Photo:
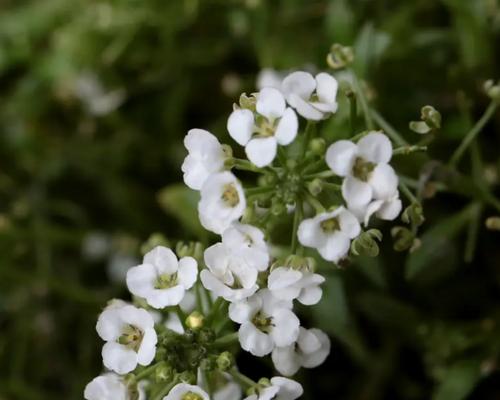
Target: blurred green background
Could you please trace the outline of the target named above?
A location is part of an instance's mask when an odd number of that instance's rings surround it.
[[[96,316],[109,298],[128,295],[123,285],[123,272],[140,258],[140,245],[154,232],[161,232],[170,239],[209,239],[196,222],[194,195],[181,186],[180,165],[185,154],[181,139],[190,127],[207,128],[229,143],[224,126],[232,105],[242,91],[253,92],[258,71],[265,66],[285,70],[309,67],[326,68],[325,57],[332,42],[353,46],[356,53],[355,71],[367,82],[373,104],[411,143],[421,139],[408,130],[408,121],[418,119],[421,106],[431,104],[443,113],[443,127],[430,147],[429,156],[415,154],[397,162],[399,169],[416,179],[433,165],[431,159],[446,160],[489,103],[481,88],[485,79],[500,77],[500,2],[496,0],[91,0],[1,0],[0,5],[0,400],[81,399],[84,385],[101,372],[100,341],[95,332]],[[443,192],[424,202],[427,221],[422,228],[423,248],[410,255],[394,252],[386,224],[382,225],[385,238],[381,256],[375,259],[359,259],[343,270],[330,269],[321,305],[302,312],[306,324],[324,329],[332,336],[332,355],[322,367],[299,373],[309,399],[500,399],[500,374],[497,369],[500,345],[500,233],[484,229],[484,218],[496,214],[474,184],[498,194],[500,119],[498,112],[460,165],[459,193]],[[242,370],[257,379],[263,374],[260,361],[242,354],[240,362]],[[340,118],[324,128],[329,138],[345,135]],[[464,246],[470,257],[464,262]]]

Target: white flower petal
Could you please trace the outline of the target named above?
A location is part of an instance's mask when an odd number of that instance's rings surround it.
[[[84,391],[84,398],[87,400],[127,400],[128,397],[127,388],[120,377],[112,373],[108,373],[97,377],[87,384]]]
[[[290,345],[295,342],[298,336],[299,332],[300,321],[297,317],[291,310],[285,309],[277,309],[273,314],[273,321],[274,327],[270,333],[273,339],[276,346],[281,347]]]
[[[293,142],[297,135],[298,127],[298,119],[296,114],[292,108],[287,108],[284,112],[282,117],[278,123],[274,135],[277,141],[280,145],[284,146],[288,145]]]
[[[386,164],[378,164],[372,172],[369,179],[368,183],[372,188],[373,192],[373,196],[375,199],[386,200],[393,197],[397,191],[398,183],[398,178],[394,170],[390,165]]]
[[[143,264],[138,266],[130,268],[127,272],[126,279],[127,286],[130,292],[135,295],[139,297],[145,298],[154,288],[154,284],[158,276],[156,268],[151,264]]]
[[[197,261],[191,257],[184,257],[179,260],[178,278],[179,284],[181,284],[186,290],[191,288],[194,284],[196,282],[198,271]]]
[[[240,343],[242,348],[255,356],[262,357],[272,352],[274,346],[273,339],[268,335],[264,333],[259,330],[250,322],[244,322],[240,327],[238,334]]]
[[[325,114],[319,110],[310,103],[297,95],[292,93],[287,99],[290,105],[295,108],[298,114],[307,119],[317,121],[322,120],[325,116]]]
[[[317,249],[321,255],[325,260],[330,261],[337,263],[340,259],[345,257],[349,250],[350,244],[350,240],[343,232],[337,231],[330,235],[326,243],[321,247]]]
[[[390,141],[387,136],[380,132],[372,132],[360,139],[357,144],[359,150],[359,154],[366,160],[375,163],[388,163],[392,156],[392,145]]]
[[[172,287],[163,289],[154,289],[146,296],[146,300],[148,304],[154,308],[159,309],[165,308],[165,307],[178,305],[184,297],[185,293],[185,289],[183,285],[177,285]]]
[[[353,142],[346,140],[340,140],[330,145],[326,153],[325,159],[327,164],[332,171],[339,176],[345,177],[350,174],[357,154],[357,146]]]
[[[285,100],[281,92],[274,88],[263,88],[258,94],[256,105],[256,111],[260,114],[264,116],[269,120],[273,120],[282,116],[285,110],[286,105]]]
[[[315,247],[323,241],[321,233],[319,231],[319,226],[317,218],[312,218],[308,219],[304,219],[299,226],[297,235],[300,243],[304,246],[309,247]]]
[[[356,217],[349,211],[342,207],[342,211],[338,215],[339,224],[342,231],[351,239],[355,238],[361,233],[361,228],[359,223]]]
[[[146,366],[150,364],[153,360],[155,356],[156,351],[157,337],[156,331],[152,328],[145,330],[143,336],[141,344],[139,349],[137,353],[137,360],[140,365]]]
[[[246,154],[248,158],[252,163],[258,167],[263,167],[271,164],[274,159],[276,155],[277,149],[277,142],[275,137],[269,137],[265,138],[257,138],[251,139],[248,143],[245,148]]]
[[[285,96],[289,102],[288,95],[294,94],[306,100],[310,98],[316,87],[316,82],[313,76],[306,72],[301,71],[297,71],[292,73],[285,77],[282,83],[282,90]],[[292,103],[291,105],[295,107]]]
[[[305,329],[306,328],[301,327],[299,336],[297,340],[297,344],[301,352],[306,354],[314,352],[321,348],[321,343],[318,337],[316,336],[314,331]]]
[[[328,356],[330,352],[331,344],[329,337],[325,333],[318,329],[313,328],[308,331],[313,334],[314,334],[320,343],[320,347],[315,351],[304,354],[302,361],[302,366],[306,368],[314,368],[318,366],[323,363]]]
[[[293,380],[282,377],[273,377],[271,380],[272,385],[277,385],[280,389],[275,399],[273,400],[294,400],[300,397],[303,393],[303,389],[301,385],[297,382],[293,381]]]
[[[298,282],[302,277],[302,272],[288,268],[282,267],[278,267],[271,272],[268,278],[268,287],[271,291],[285,288]]]
[[[399,198],[395,198],[388,201],[384,202],[380,208],[377,213],[377,217],[386,220],[394,220],[400,213],[402,209],[402,203]]]
[[[154,265],[157,269],[158,273],[162,274],[166,273],[168,274],[172,274],[176,272],[178,268],[178,261],[176,256],[171,249],[163,246],[157,246],[144,255],[143,264],[149,264]]]
[[[119,313],[121,320],[128,324],[132,325],[144,331],[149,328],[154,328],[154,319],[145,309],[139,308],[131,305],[127,305],[116,310]]]
[[[117,308],[107,308],[100,314],[96,325],[96,329],[98,334],[103,340],[108,341],[115,341],[121,335],[124,324],[120,317],[119,313],[117,312]]]
[[[297,299],[301,304],[310,306],[311,305],[315,305],[321,300],[323,291],[322,291],[321,287],[317,286],[308,286],[310,287],[303,288],[300,294],[297,298]]]
[[[172,388],[167,396],[162,399],[165,400],[183,400],[186,394],[191,392],[201,397],[202,400],[210,400],[209,395],[202,389],[198,386],[185,383],[179,383]]]
[[[326,73],[320,73],[316,75],[316,92],[319,100],[324,103],[333,105],[336,104],[336,99],[338,87],[338,83],[336,79],[332,76]]]
[[[360,208],[364,207],[371,201],[372,197],[372,188],[373,186],[356,178],[347,175],[342,184],[342,194],[349,208]]]
[[[273,350],[272,355],[272,359],[276,370],[281,374],[285,376],[291,376],[298,372],[301,366],[301,361],[299,356],[295,351],[294,346],[287,346],[285,347],[277,347]]]
[[[228,312],[229,318],[233,321],[242,324],[251,320],[254,316],[259,310],[262,305],[262,300],[258,296],[254,296],[248,299],[230,304]]]
[[[103,345],[102,352],[103,363],[105,367],[119,374],[124,374],[128,373],[132,371],[136,368],[137,364],[137,354],[135,351],[115,342],[108,342]]]
[[[254,117],[253,113],[249,110],[245,109],[237,109],[232,112],[227,122],[227,129],[231,137],[239,144],[243,146],[247,144],[251,137],[254,129]]]

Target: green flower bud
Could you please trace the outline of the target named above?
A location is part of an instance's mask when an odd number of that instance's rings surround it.
[[[315,196],[315,197],[321,193],[323,189],[323,183],[321,179],[317,178],[315,178],[315,179],[307,183],[307,188],[311,195]]]
[[[199,312],[198,311],[194,311],[187,317],[185,322],[187,327],[193,330],[197,330],[203,327],[205,317]]]
[[[354,53],[351,47],[341,45],[336,43],[332,45],[330,51],[327,56],[327,63],[332,69],[337,70],[342,69],[350,65],[354,60]]]
[[[393,247],[395,251],[401,252],[410,249],[414,245],[415,237],[413,233],[408,229],[404,227],[400,226],[396,226],[391,229],[391,234],[393,238],[394,242]]]
[[[198,335],[198,342],[201,344],[208,344],[212,343],[215,339],[216,335],[213,329],[207,327],[203,327],[199,330]]]
[[[185,242],[181,241],[176,244],[176,252],[179,258],[186,257],[192,257],[199,261],[203,259],[203,255],[204,249],[203,245],[199,242]]]
[[[487,218],[485,222],[486,228],[490,230],[500,231],[500,216],[493,216],[488,218]]]
[[[440,113],[433,106],[427,105],[421,108],[421,121],[411,121],[409,124],[409,129],[419,134],[426,134],[432,131],[438,130],[441,126],[441,122],[442,118]]]
[[[216,362],[214,358],[212,357],[208,357],[203,359],[202,359],[199,366],[201,370],[206,371],[211,371],[215,370],[216,366]]]
[[[169,365],[165,363],[163,363],[158,366],[155,371],[155,381],[158,383],[165,382],[171,382],[174,376],[174,369]]]
[[[193,372],[189,371],[183,371],[182,373],[178,374],[178,378],[181,382],[191,384],[195,384],[196,382],[196,376]]]
[[[379,253],[379,247],[377,241],[381,241],[383,236],[379,230],[375,229],[371,229],[361,234],[355,239],[351,242],[351,250],[354,255],[363,255],[371,257],[376,257]]]
[[[484,83],[484,89],[486,93],[491,99],[497,101],[495,102],[500,102],[500,83],[495,84],[493,80],[489,80]]]
[[[149,236],[149,238],[142,245],[140,250],[143,255],[144,255],[153,249],[158,246],[170,247],[170,243],[169,241],[163,234],[159,233],[154,233]]]
[[[224,372],[224,371],[228,371],[229,369],[233,367],[235,362],[234,357],[230,352],[226,351],[218,355],[216,361],[217,369]]]
[[[406,208],[403,212],[401,216],[402,221],[408,224],[412,224],[416,226],[420,226],[426,220],[423,213],[423,209],[420,203],[413,203]]]
[[[239,101],[239,107],[243,109],[247,109],[253,112],[257,111],[256,110],[256,99],[254,95],[248,96],[247,97],[246,93],[242,93],[240,96]]]
[[[314,154],[320,156],[324,155],[326,150],[326,141],[322,138],[314,138],[309,142],[308,146],[310,151]]]

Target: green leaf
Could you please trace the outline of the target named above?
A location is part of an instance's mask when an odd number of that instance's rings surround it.
[[[409,255],[406,262],[406,278],[410,280],[421,278],[424,273],[428,273],[430,268],[434,277],[444,270],[445,266],[449,266],[449,251],[451,242],[466,226],[470,219],[471,215],[477,206],[475,203],[463,209],[460,213],[459,213],[445,219],[438,223],[421,237],[421,247]]]
[[[201,239],[206,239],[208,235],[207,231],[202,227],[199,221],[197,209],[197,205],[199,201],[199,193],[190,189],[183,184],[172,184],[162,189],[158,194],[158,201],[165,212],[175,218],[178,219],[183,228],[191,234]]]
[[[458,362],[449,369],[440,385],[437,388],[432,398],[434,400],[461,400],[466,398],[471,392],[477,383],[481,378],[480,362],[476,360],[466,360]]]

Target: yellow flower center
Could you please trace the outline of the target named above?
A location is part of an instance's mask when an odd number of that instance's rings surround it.
[[[142,342],[143,336],[143,332],[138,328],[130,324],[125,326],[120,337],[118,339],[118,343],[124,345],[133,350],[137,352]]]
[[[224,189],[222,195],[222,199],[228,206],[233,207],[234,207],[239,204],[240,200],[239,195],[234,183],[229,183],[224,186]]]
[[[191,391],[186,393],[182,396],[181,400],[203,400],[202,396]]]
[[[359,157],[356,159],[352,169],[352,173],[355,177],[364,182],[368,181],[369,178],[372,172],[376,166],[376,164],[367,161]]]
[[[332,233],[332,232],[340,230],[340,224],[337,218],[336,217],[332,217],[321,222],[320,225],[323,232],[328,233]]]
[[[272,326],[272,317],[267,317],[260,312],[259,312],[253,317],[252,321],[253,325],[262,332],[266,333],[270,333],[269,332]]]
[[[165,289],[170,288],[177,285],[177,273],[173,273],[175,274],[163,274],[158,276],[156,280],[154,285],[155,289]]]

